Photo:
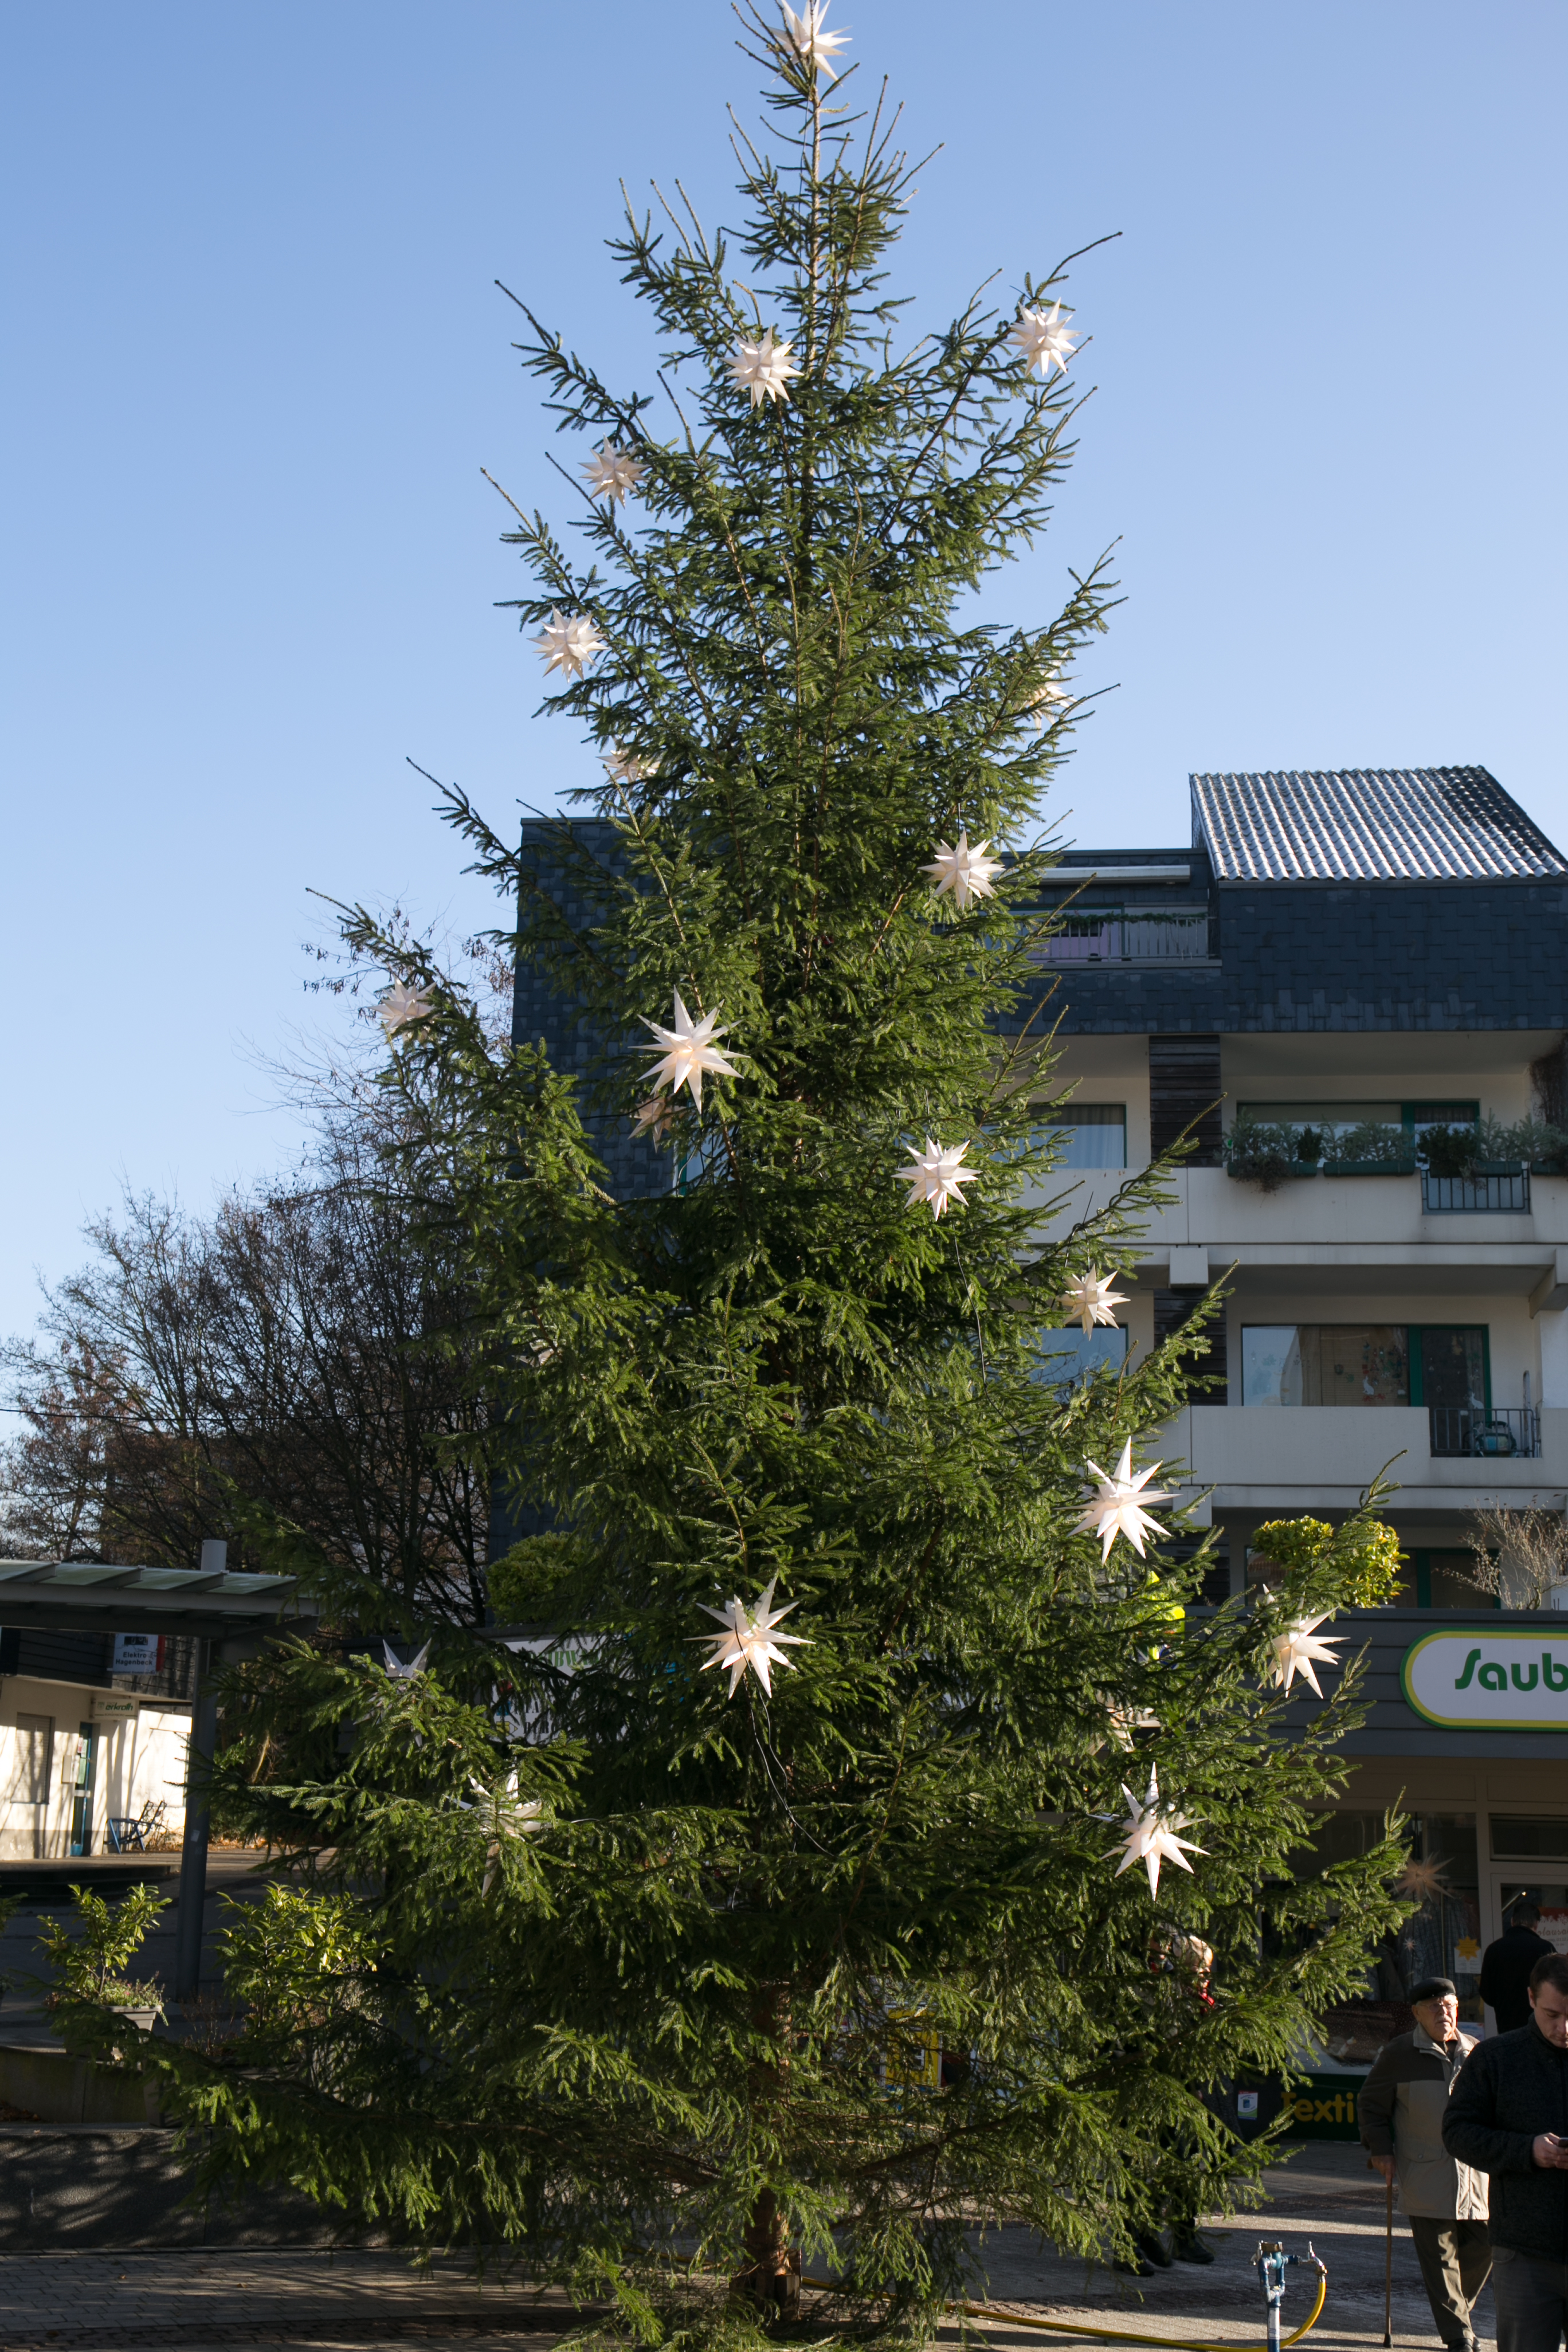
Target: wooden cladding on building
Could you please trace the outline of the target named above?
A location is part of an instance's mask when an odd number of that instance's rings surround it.
[[[1220,1044],[1218,1034],[1152,1034],[1148,1041],[1149,1055],[1152,1150],[1156,1156],[1170,1149],[1189,1128],[1195,1146],[1185,1165],[1217,1166],[1221,1161]]]

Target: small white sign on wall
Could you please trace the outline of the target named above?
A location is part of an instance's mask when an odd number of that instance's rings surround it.
[[[1555,1731],[1568,1730],[1568,1638],[1545,1635],[1539,1630],[1505,1631],[1475,1627],[1428,1633],[1405,1654],[1401,1680],[1407,1702],[1425,1720],[1446,1727]]]
[[[111,1672],[141,1674],[157,1672],[163,1662],[163,1636],[145,1633],[117,1633],[115,1637]]]

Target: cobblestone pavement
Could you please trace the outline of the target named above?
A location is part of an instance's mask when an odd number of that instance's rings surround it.
[[[0,2258],[0,2347],[8,2352],[210,2352],[238,2346],[318,2352],[384,2344],[463,2347],[465,2352],[538,2352],[570,2322],[563,2300],[473,2279],[466,2262],[441,2259],[421,2271],[398,2252],[250,2249],[134,2253],[37,2253]],[[1218,2259],[1211,2268],[1178,2264],[1139,2282],[1056,2257],[1017,2229],[990,2233],[976,2242],[976,2260],[995,2310],[984,2333],[1003,2352],[1091,2342],[1091,2330],[1121,2326],[1185,2343],[1262,2350],[1264,2305],[1250,2259],[1261,2234],[1303,2255],[1310,2239],[1329,2267],[1328,2305],[1309,2342],[1321,2352],[1359,2352],[1382,2344],[1384,2322],[1384,2194],[1355,2147],[1309,2148],[1269,2177],[1270,2204],[1262,2213],[1208,2225]],[[1402,2352],[1437,2346],[1408,2232],[1396,2220],[1394,2241],[1394,2340]],[[1305,2268],[1290,2273],[1286,2333],[1310,2311],[1315,2274]],[[1065,2322],[1065,2332],[1036,2332],[1008,2323],[1009,2313]],[[1481,2340],[1493,2336],[1489,2293],[1477,2312]]]

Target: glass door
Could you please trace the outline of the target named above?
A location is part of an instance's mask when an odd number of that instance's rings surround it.
[[[69,1853],[73,1855],[84,1855],[90,1851],[96,1740],[93,1724],[89,1722],[79,1725],[79,1747],[76,1768],[70,1831]]]
[[[1486,1327],[1417,1327],[1410,1331],[1413,1403],[1424,1404],[1428,1409],[1433,1457],[1467,1456],[1480,1450],[1480,1440],[1489,1414],[1489,1370]]]

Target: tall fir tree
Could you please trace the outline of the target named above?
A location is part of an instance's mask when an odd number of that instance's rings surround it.
[[[289,2179],[353,2220],[507,2246],[532,2276],[605,2294],[645,2334],[715,2277],[775,2319],[824,2264],[854,2326],[922,2330],[967,2275],[970,2217],[1004,2217],[1088,2254],[1242,2191],[1262,2158],[1225,2127],[1215,2092],[1228,2077],[1280,2072],[1394,1918],[1397,1843],[1327,1869],[1311,1862],[1311,1813],[1343,1785],[1334,1743],[1355,1708],[1352,1670],[1307,1734],[1287,1729],[1276,1644],[1290,1626],[1385,1591],[1391,1538],[1365,1517],[1298,1551],[1269,1603],[1198,1610],[1205,1544],[1142,1538],[1117,1456],[1147,1458],[1183,1399],[1203,1327],[1069,1388],[1042,1377],[1042,1346],[1169,1190],[1168,1166],[1136,1173],[1098,1213],[1070,1223],[1049,1129],[1048,860],[1028,846],[1071,727],[1070,665],[1109,605],[1104,570],[1087,570],[1054,619],[1002,628],[974,601],[990,573],[1043,530],[1077,412],[1063,272],[909,340],[883,274],[911,188],[883,106],[852,111],[841,44],[814,6],[746,22],[783,160],[741,143],[747,218],[732,253],[679,195],[611,247],[661,337],[660,395],[623,395],[531,319],[522,354],[584,453],[581,562],[538,514],[517,517],[535,589],[518,608],[547,666],[547,709],[578,723],[605,763],[593,827],[559,826],[526,858],[453,792],[448,813],[501,891],[523,893],[516,947],[600,1047],[585,1077],[558,1068],[540,1038],[498,1053],[458,989],[360,913],[349,936],[395,971],[387,1084],[430,1231],[460,1249],[485,1392],[505,1427],[510,1506],[546,1525],[498,1570],[497,1594],[537,1629],[525,1649],[447,1629],[412,1674],[301,1643],[250,1665],[231,1687],[218,1802],[289,1865],[229,1934],[244,2031],[216,2054],[152,2051],[206,2138],[206,2169]],[[277,1527],[273,1550],[318,1575],[341,1617],[425,1640],[369,1582],[327,1572]],[[611,1183],[604,1143],[639,1126],[666,1173],[646,1189]],[[1212,2001],[1189,1965],[1197,1937],[1215,1954]],[[791,1644],[751,1664],[764,1622]]]

